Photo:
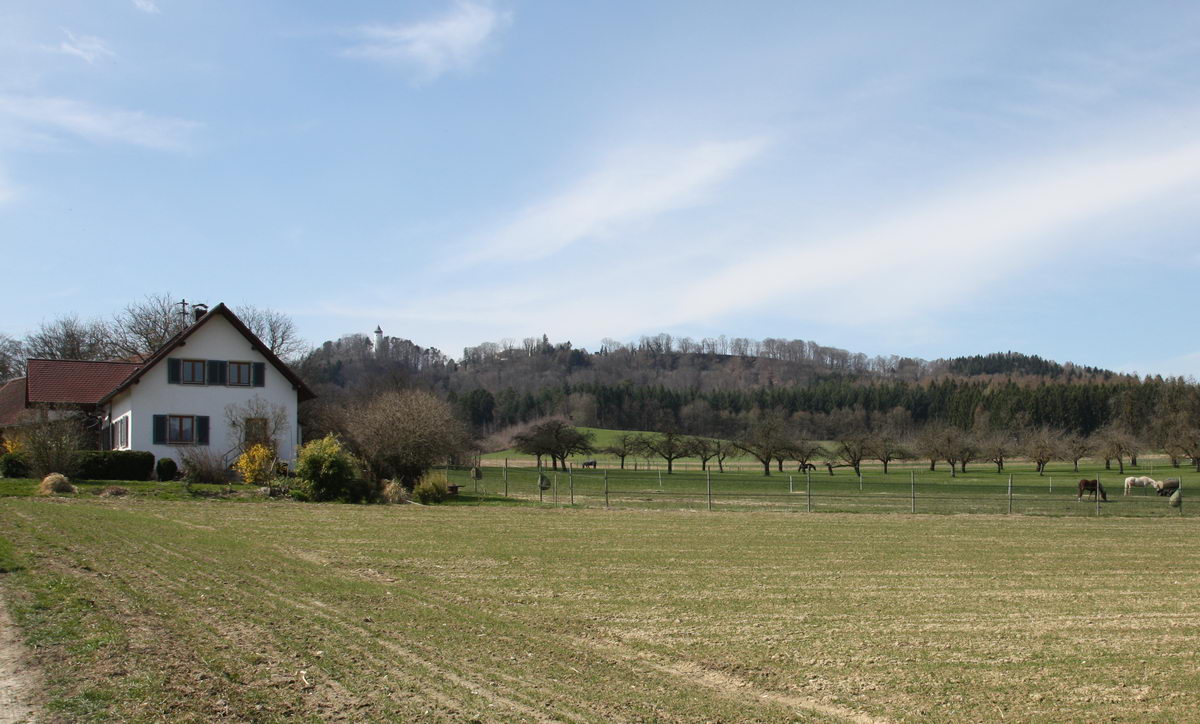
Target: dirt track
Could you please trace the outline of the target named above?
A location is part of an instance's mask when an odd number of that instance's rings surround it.
[[[24,649],[17,635],[16,629],[9,616],[4,602],[0,599],[0,724],[11,724],[34,721],[33,711],[27,703],[33,691],[33,684],[31,679],[23,669]]]

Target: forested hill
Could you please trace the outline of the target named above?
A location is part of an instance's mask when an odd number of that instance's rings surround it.
[[[1168,412],[1200,412],[1195,386],[1182,380],[1147,379],[1010,352],[932,361],[906,357],[871,357],[800,340],[707,339],[699,342],[660,335],[624,345],[608,340],[595,353],[543,338],[466,348],[460,361],[403,339],[385,338],[379,351],[365,335],[352,335],[322,345],[303,360],[300,371],[321,397],[315,407],[335,406],[350,397],[397,385],[426,387],[450,400],[479,435],[551,415],[565,415],[578,424],[621,429],[656,430],[674,429],[695,434],[734,435],[767,413],[785,417],[803,434],[827,440],[850,427],[943,422],[961,427],[1044,426],[1087,434],[1114,421],[1137,433]]]

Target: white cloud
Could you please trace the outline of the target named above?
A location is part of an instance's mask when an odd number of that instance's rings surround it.
[[[913,211],[833,238],[793,240],[757,251],[754,256],[702,281],[679,295],[659,325],[707,319],[785,301],[798,317],[848,323],[902,319],[925,311],[953,306],[965,297],[978,293],[988,281],[1022,270],[1031,271],[1081,242],[1081,235],[1068,233],[1073,226],[1200,181],[1200,141],[1149,152],[1130,152],[1116,157],[1098,152],[1043,164],[992,188],[935,199]]]
[[[133,5],[139,10],[152,14],[156,14],[161,11],[153,0],[132,0]]]
[[[189,136],[199,124],[182,119],[154,117],[140,111],[131,111],[98,107],[72,99],[45,97],[0,96],[0,119],[5,117],[33,128],[34,132],[43,129],[50,129],[74,135],[95,143],[118,143],[144,147],[156,150],[181,151],[189,148]]]
[[[423,80],[431,80],[448,72],[465,70],[473,66],[486,47],[490,37],[511,23],[511,13],[497,11],[490,4],[461,0],[444,16],[419,23],[387,25],[375,24],[360,28],[354,33],[361,42],[343,52],[348,56],[398,64],[415,69]]]
[[[511,258],[527,261],[548,256],[582,240],[603,237],[628,228],[631,224],[648,221],[661,214],[698,203],[703,196],[761,153],[768,145],[764,138],[751,138],[734,141],[709,142],[682,149],[642,149],[613,156],[599,169],[561,193],[527,207],[494,231],[479,234],[475,250],[466,255],[466,262]]]
[[[68,38],[55,47],[49,49],[61,53],[76,56],[93,65],[98,59],[116,57],[115,53],[99,38],[93,36],[81,35],[77,36],[69,30],[63,29]]]

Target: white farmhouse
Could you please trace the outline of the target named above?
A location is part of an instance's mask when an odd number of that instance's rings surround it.
[[[181,449],[204,445],[230,463],[241,451],[248,440],[272,438],[280,460],[292,461],[301,438],[297,415],[299,402],[315,397],[299,377],[265,346],[223,302],[205,312],[198,307],[194,323],[167,343],[99,401],[102,424],[102,440],[114,449],[150,450],[156,458],[171,457],[179,461]]]

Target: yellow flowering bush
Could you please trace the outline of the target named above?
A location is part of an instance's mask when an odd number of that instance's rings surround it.
[[[239,456],[233,466],[235,471],[239,473],[245,483],[259,485],[264,484],[271,480],[273,476],[275,457],[273,450],[267,445],[258,443],[253,445]]]

